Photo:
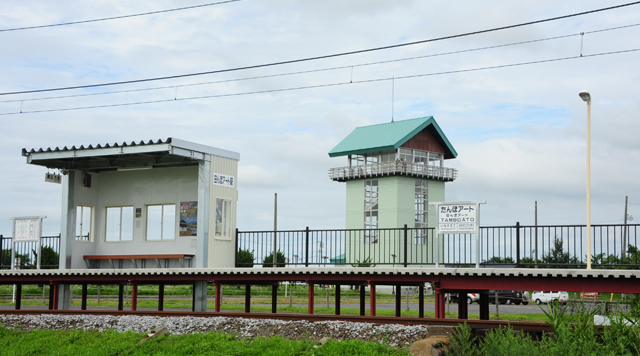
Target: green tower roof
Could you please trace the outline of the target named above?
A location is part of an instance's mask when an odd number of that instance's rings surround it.
[[[417,134],[426,128],[436,140],[445,150],[445,159],[448,159],[457,157],[457,153],[444,134],[433,117],[430,116],[421,118],[412,119],[368,126],[358,127],[329,152],[329,157],[336,157],[348,155],[361,154],[391,150],[395,150]]]

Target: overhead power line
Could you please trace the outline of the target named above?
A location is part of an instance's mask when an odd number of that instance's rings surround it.
[[[4,29],[0,29],[0,32],[4,32],[26,30],[43,28],[63,26],[95,22],[104,21],[127,18],[143,16],[163,13],[179,11],[205,7],[240,1],[242,0],[229,0],[225,1],[184,7],[171,9],[155,11],[136,14],[126,15],[104,18],[88,20],[77,21],[64,23],[53,24],[34,26],[15,28]]]
[[[446,40],[515,28],[579,16],[640,4],[640,0],[629,3],[592,10],[550,18],[511,25],[476,31],[424,40],[410,42],[399,44],[345,52],[299,59],[240,67],[194,73],[139,79],[123,81],[65,87],[52,88],[33,90],[0,93],[0,95],[12,95],[78,89],[139,83],[189,77],[230,72],[244,70],[253,69],[297,63],[338,57],[377,51],[433,42]]]
[[[406,61],[442,56],[480,51],[541,42],[579,36],[583,34],[597,33],[633,27],[640,26],[640,23],[583,32],[579,33],[563,35],[531,40],[520,41],[497,45],[488,46],[445,52],[402,58],[363,63],[351,65],[347,65],[315,69],[274,74],[241,78],[228,79],[195,83],[172,85],[133,89],[104,92],[66,95],[22,99],[0,100],[0,103],[40,101],[46,100],[61,99],[80,97],[97,96],[147,91],[167,89],[189,87],[242,81],[254,80],[313,73],[368,66]]]
[[[564,57],[534,61],[483,67],[440,72],[391,77],[380,78],[357,81],[349,81],[316,85],[276,89],[258,91],[224,94],[210,95],[191,97],[154,100],[127,103],[111,104],[53,109],[1,113],[0,116],[34,113],[40,113],[68,111],[115,107],[162,103],[181,101],[229,97],[291,91],[331,87],[355,84],[371,83],[384,81],[408,79],[422,77],[444,75],[478,71],[513,67],[563,61],[576,59],[635,52],[640,51],[640,48],[631,49],[585,55]]]

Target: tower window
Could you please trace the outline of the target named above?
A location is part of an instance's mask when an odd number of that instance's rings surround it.
[[[414,211],[416,232],[415,235],[415,244],[426,244],[427,237],[428,217],[428,182],[423,180],[415,180],[415,197],[414,201],[415,205],[415,213]]]
[[[378,243],[378,201],[379,197],[378,184],[378,180],[369,180],[365,182],[364,220],[365,236],[365,244]]]

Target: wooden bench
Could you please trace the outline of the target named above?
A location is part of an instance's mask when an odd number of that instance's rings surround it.
[[[113,260],[119,260],[119,268],[122,268],[122,261],[129,259],[132,261],[134,268],[138,268],[137,260],[141,260],[141,267],[144,268],[146,260],[153,259],[156,261],[158,268],[162,268],[159,260],[164,259],[165,263],[165,267],[168,267],[168,261],[171,259],[179,259],[181,262],[181,267],[185,268],[185,260],[188,260],[188,267],[191,267],[191,261],[194,255],[192,254],[139,254],[135,255],[84,255],[83,258],[88,268],[92,268],[91,261],[96,261],[105,260],[109,260],[111,264],[111,267],[115,269]]]

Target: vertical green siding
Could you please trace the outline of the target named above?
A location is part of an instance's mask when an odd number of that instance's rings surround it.
[[[378,227],[382,229],[389,228],[402,228],[406,223],[409,228],[415,228],[414,214],[415,210],[415,184],[416,178],[399,176],[378,177],[379,197],[378,220]],[[390,254],[394,252],[397,256],[396,261],[400,264],[404,259],[404,241],[402,233],[397,234],[395,238],[382,232],[377,245],[365,245],[363,233],[349,233],[346,240],[346,254],[347,262],[364,261],[373,250],[386,251],[385,255],[374,256],[377,262],[392,262]],[[351,180],[346,182],[346,229],[364,229],[364,184],[366,180]],[[407,259],[410,264],[414,259],[433,263],[431,256],[435,243],[432,236],[428,243],[423,245],[417,245],[414,240],[413,233],[409,233],[407,241],[409,254]],[[428,202],[445,201],[445,183],[441,181],[428,180]],[[428,227],[435,227],[435,212],[432,207],[428,206]]]
[[[435,181],[429,180],[428,187],[428,198],[429,202],[445,202],[445,183],[441,181]],[[435,207],[429,206],[428,215],[428,226],[431,228],[435,227],[436,223],[436,216],[434,208]]]
[[[346,182],[346,192],[347,196],[346,201],[346,229],[364,229],[364,180],[351,180]]]

